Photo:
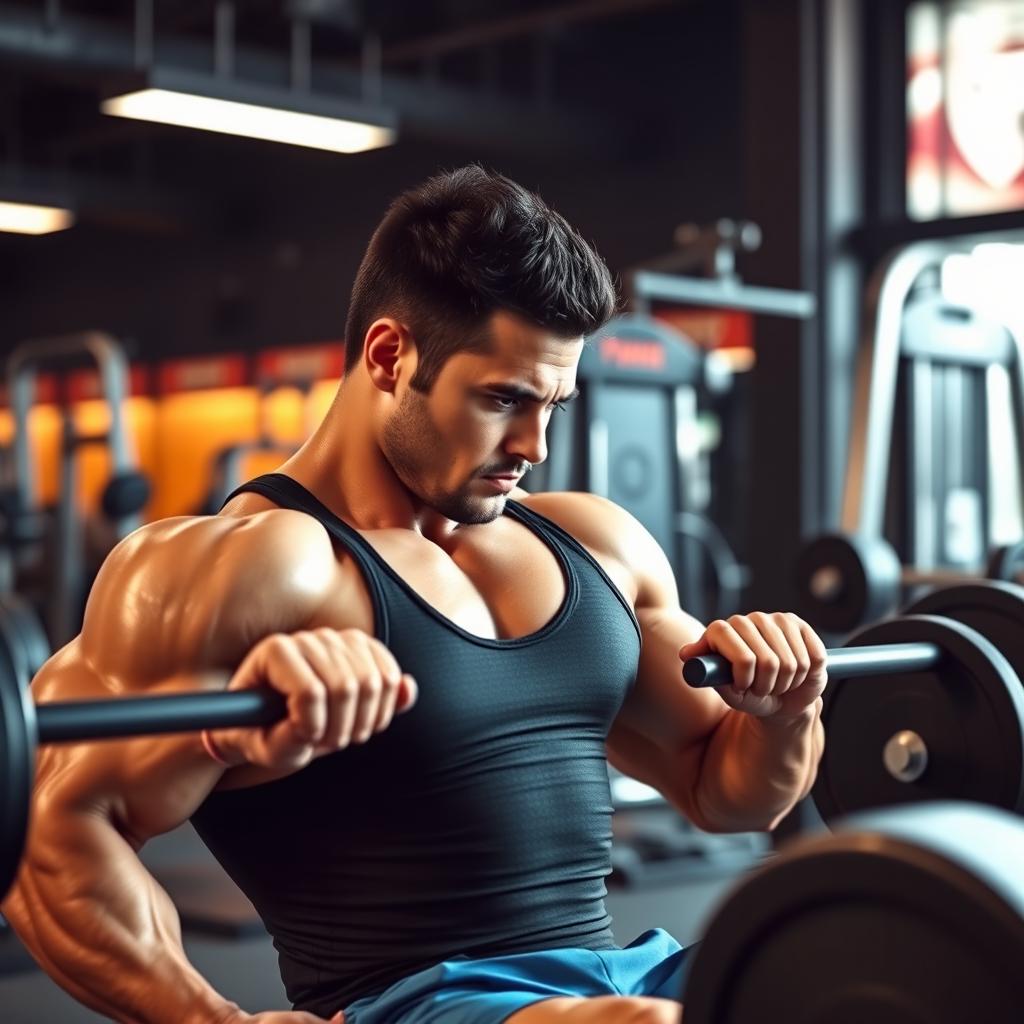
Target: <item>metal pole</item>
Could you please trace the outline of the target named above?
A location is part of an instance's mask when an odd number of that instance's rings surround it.
[[[830,676],[848,678],[910,672],[930,669],[939,664],[943,657],[943,652],[937,645],[921,642],[832,649],[827,651],[826,669]],[[732,682],[731,667],[726,659],[716,656],[702,656],[685,661],[682,675],[689,685],[699,687],[728,685]]]
[[[57,743],[236,727],[265,726],[281,720],[286,716],[286,701],[281,693],[268,689],[258,689],[105,700],[42,703],[35,706],[39,743]]]

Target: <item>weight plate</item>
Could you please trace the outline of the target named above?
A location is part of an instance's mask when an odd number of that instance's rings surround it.
[[[33,678],[51,656],[53,652],[44,626],[34,607],[25,601],[22,612],[22,630],[21,635],[27,651],[30,678]]]
[[[747,1024],[751,1021],[791,1021],[805,1024],[959,1024],[964,1021],[1024,1021],[1024,850],[1024,825],[1008,813],[973,805],[933,804],[861,815],[842,824],[837,834],[801,839],[746,879],[721,903],[696,953],[683,998],[686,1024]]]
[[[6,894],[15,877],[22,854],[27,830],[35,770],[35,708],[28,688],[22,685],[6,647],[0,643],[0,900]]]
[[[105,517],[113,522],[136,514],[142,510],[150,499],[152,488],[147,476],[135,470],[123,470],[108,481],[100,497],[100,506]]]
[[[918,615],[887,620],[860,631],[849,643],[854,646],[915,642],[936,643],[947,655],[936,669],[829,681],[822,716],[827,741],[812,794],[825,821],[859,810],[927,800],[960,799],[1020,810],[1024,785],[1024,693],[1012,665],[982,634],[960,623],[937,616]],[[905,732],[920,738],[927,753],[923,772],[909,772],[904,782],[892,764],[892,740]]]
[[[920,614],[939,615],[954,619],[981,633],[1004,655],[1013,667],[1019,680],[1024,680],[1024,587],[1011,583],[992,581],[979,581],[936,590],[917,600],[905,610],[906,614]]]
[[[798,606],[803,616],[820,631],[844,634],[891,612],[899,603],[901,566],[894,550],[884,539],[855,535],[830,534],[818,538],[805,545],[798,556],[797,571]]]
[[[0,596],[0,641],[3,645],[7,656],[10,660],[20,686],[24,687],[28,685],[31,678],[29,670],[27,651],[22,640],[17,616],[9,612],[3,605],[3,598]]]
[[[31,680],[49,657],[51,653],[47,636],[35,608],[26,599],[15,593],[0,594],[0,639],[10,647],[16,668],[26,683]]]
[[[999,546],[993,550],[987,562],[986,575],[990,580],[1024,583],[1024,541],[1019,541],[1015,543]]]

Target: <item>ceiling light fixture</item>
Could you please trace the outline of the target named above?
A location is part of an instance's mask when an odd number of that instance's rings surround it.
[[[110,115],[350,154],[387,146],[396,141],[396,113],[380,105],[380,47],[364,52],[363,100],[339,97],[311,91],[312,61],[311,25],[300,15],[291,21],[291,89],[234,77],[235,3],[231,0],[216,0],[215,9],[213,74],[153,65],[154,7],[152,0],[136,0],[136,72],[131,87],[101,102],[101,111]]]
[[[101,110],[106,114],[344,153],[355,153],[390,145],[395,141],[396,117],[387,110],[325,96],[273,88],[234,79],[154,68],[147,73],[143,86],[102,101]]]
[[[53,193],[28,186],[0,182],[0,231],[30,235],[41,235],[61,231],[71,227],[75,222],[75,214],[67,202],[62,192]]]

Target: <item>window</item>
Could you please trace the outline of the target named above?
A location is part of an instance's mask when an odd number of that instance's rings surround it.
[[[1024,313],[1019,300],[1020,282],[1024,280],[1024,244],[985,243],[975,246],[971,252],[951,254],[944,260],[941,270],[941,289],[946,298],[954,304],[972,308],[984,315],[1004,324],[1024,341]],[[988,438],[991,515],[990,529],[992,544],[1010,544],[1019,541],[1023,531],[1020,482],[1021,453],[1017,449],[1010,381],[1004,368],[992,365],[987,372],[989,409]]]
[[[908,215],[918,220],[992,212],[1024,207],[1024,0],[957,0],[947,3],[914,3],[908,10],[907,35],[907,193]]]

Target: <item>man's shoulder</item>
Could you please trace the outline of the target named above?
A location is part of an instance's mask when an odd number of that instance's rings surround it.
[[[565,491],[528,494],[522,491],[521,504],[552,521],[587,547],[612,557],[626,561],[637,530],[644,529],[633,516],[620,506],[606,498],[586,492]]]
[[[521,500],[522,504],[551,520],[602,559],[621,565],[639,592],[654,583],[659,591],[672,592],[675,586],[671,566],[661,547],[645,526],[628,511],[606,497],[584,492],[544,492],[526,495]]]
[[[175,517],[145,525],[120,543],[106,559],[96,582],[97,603],[119,618],[125,598],[142,608],[165,609],[164,618],[174,609],[196,626],[201,620],[232,631],[234,626],[244,625],[244,632],[290,630],[309,616],[336,585],[339,563],[327,531],[312,517],[292,510],[274,509],[241,516]]]
[[[206,561],[207,569],[215,568],[207,559],[215,559],[217,568],[260,571],[263,566],[272,568],[282,560],[288,563],[322,555],[331,549],[331,538],[321,523],[307,514],[287,509],[272,508],[239,515],[191,516],[162,519],[146,525],[133,533],[116,547],[108,559],[112,566],[128,567],[136,563],[160,565],[172,571]]]

